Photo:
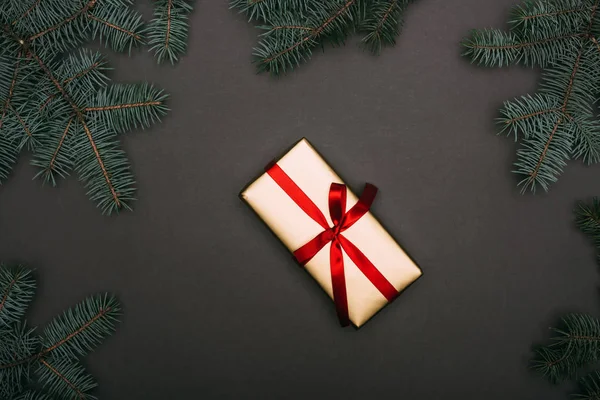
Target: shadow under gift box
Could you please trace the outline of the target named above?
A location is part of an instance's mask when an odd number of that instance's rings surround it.
[[[323,231],[323,227],[305,213],[273,179],[269,174],[264,173],[241,192],[240,196],[258,215],[292,253],[310,241]],[[369,211],[343,233],[344,237],[353,243],[371,262],[399,293],[422,275],[422,271],[389,234],[371,213]],[[330,227],[334,225],[329,214],[329,191],[332,183],[345,184],[304,137],[276,163],[312,201],[321,210]],[[348,256],[345,251],[342,251],[346,284],[349,320],[358,328],[362,325],[389,302]],[[306,269],[333,300],[332,281],[330,263],[330,242],[305,265]],[[359,200],[348,188],[345,212]]]

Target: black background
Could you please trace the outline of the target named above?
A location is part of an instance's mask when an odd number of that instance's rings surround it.
[[[152,57],[141,50],[129,58],[107,52],[116,70],[112,77],[119,82],[151,81],[169,91],[171,112],[161,125],[122,137],[140,188],[134,212],[105,218],[86,197],[84,187],[73,176],[54,190],[30,179],[34,174],[26,153],[0,194],[0,260],[25,262],[38,269],[39,291],[28,321],[39,325],[89,294],[109,290],[120,296],[125,313],[118,331],[86,363],[101,385],[97,393],[103,400],[187,398],[210,399],[402,398],[407,399],[565,399],[572,386],[554,387],[527,370],[531,344],[548,338],[548,328],[563,311],[585,311],[599,315],[597,270],[592,245],[573,226],[572,209],[577,200],[600,194],[599,170],[572,161],[548,195],[519,195],[511,169],[516,146],[512,140],[495,136],[494,118],[503,101],[535,90],[540,71],[522,68],[480,69],[460,58],[460,40],[473,28],[504,27],[513,0],[421,0],[409,8],[403,33],[396,46],[376,58],[360,50],[354,38],[341,48],[330,48],[294,73],[279,79],[256,74],[249,57],[258,32],[222,0],[199,0],[191,21],[189,53],[176,68],[155,65]],[[339,328],[332,304],[314,281],[291,261],[289,255],[237,196],[240,189],[271,159],[305,135],[356,191],[366,180],[377,184],[381,191],[373,211],[422,267],[425,276],[360,330]],[[142,4],[144,15],[151,16],[149,4]]]

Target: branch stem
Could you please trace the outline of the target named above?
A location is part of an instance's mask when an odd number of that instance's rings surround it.
[[[546,157],[550,145],[564,117],[561,115],[556,122],[534,169],[530,172],[530,176],[529,180],[532,181],[536,179],[539,173],[542,164]],[[575,78],[579,68],[584,46],[582,44],[575,62],[568,85],[567,86],[566,91],[561,109],[561,114],[565,114],[571,96]],[[589,37],[596,12],[600,0],[596,0],[594,5],[591,10],[590,20],[588,25],[587,32],[583,35]]]
[[[45,360],[41,358],[40,362],[53,373],[57,376],[64,382],[76,393],[78,398],[83,400],[85,397],[83,393],[77,387]]]
[[[87,17],[95,21],[99,22],[111,28],[126,34],[130,36],[135,38],[137,40],[141,40],[141,37],[137,34],[120,26],[111,23],[107,21],[97,17],[90,13],[87,14]]]
[[[167,22],[166,37],[165,48],[167,48],[168,50],[170,37],[171,23],[171,18],[172,4],[172,0],[168,0],[167,7]]]
[[[158,105],[162,103],[159,101],[148,101],[150,102],[129,103],[125,104],[121,104],[109,106],[95,107],[88,107],[83,109],[84,112],[99,111],[105,111],[122,109],[142,107]]]
[[[62,146],[66,137],[68,134],[73,118],[71,118],[68,122],[67,126],[64,131],[62,135],[55,151],[48,166],[47,171],[49,171],[53,170],[55,161]]]
[[[570,34],[548,38],[536,41],[519,43],[511,45],[496,46],[482,45],[475,45],[469,46],[474,49],[493,50],[519,49],[547,43],[552,41],[570,38],[581,37],[585,37],[587,34]]]
[[[63,339],[57,342],[53,345],[43,350],[36,354],[26,358],[10,363],[11,364],[0,365],[0,370],[10,368],[30,362],[39,359],[43,362],[42,358],[52,351],[59,347],[79,334],[89,327],[90,325],[110,311],[111,311],[111,307],[107,307],[106,309],[101,309],[97,314],[76,330],[74,331]]]
[[[24,13],[11,23],[14,25],[21,20],[31,13],[41,2],[43,0],[36,0]]]
[[[12,289],[20,277],[20,273],[17,273],[15,277],[13,279],[9,284],[3,296],[2,301],[0,301],[0,313],[4,307],[10,293]]]
[[[561,111],[561,109],[559,108],[556,108],[552,109],[547,109],[527,114],[523,116],[512,118],[504,122],[508,125],[521,120],[530,118],[539,115],[555,112]]]
[[[9,90],[7,98],[2,108],[2,112],[0,116],[0,130],[2,126],[4,118],[7,112],[10,105],[16,84],[18,76],[21,54],[22,56],[22,51],[19,51],[15,65],[15,68]]]
[[[85,13],[92,8],[93,8],[97,1],[98,0],[89,0],[87,4],[75,13],[56,24],[42,31],[35,34],[28,39],[28,41],[33,41],[53,31],[74,20],[81,15]]]

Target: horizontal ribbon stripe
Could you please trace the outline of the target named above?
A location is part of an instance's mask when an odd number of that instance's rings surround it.
[[[274,164],[266,171],[271,177],[301,209],[321,226],[325,229],[329,229],[329,225],[325,217],[319,208],[312,201],[296,184],[277,164]]]

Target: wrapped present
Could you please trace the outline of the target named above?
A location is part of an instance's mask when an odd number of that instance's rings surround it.
[[[367,183],[360,199],[355,196],[306,139],[302,139],[278,161],[270,164],[262,175],[243,190],[241,196],[293,254],[295,258],[315,279],[334,301],[340,322],[344,327],[351,322],[358,327],[362,325],[403,290],[422,275],[421,270],[381,225],[369,210],[377,192],[376,187]]]

